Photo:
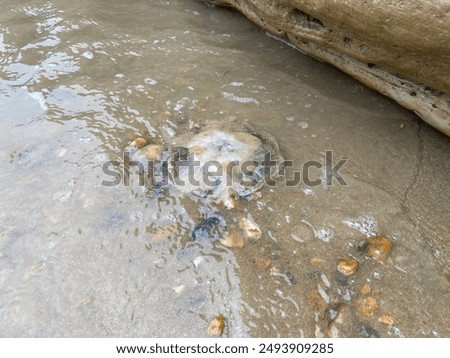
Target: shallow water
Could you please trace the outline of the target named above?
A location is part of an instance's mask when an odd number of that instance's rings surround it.
[[[76,1],[0,1],[0,332],[0,336],[161,336],[204,336],[210,320],[221,313],[227,320],[224,336],[368,336],[450,336],[448,244],[450,140],[421,122],[416,116],[327,65],[313,60],[261,31],[237,13],[191,1]],[[295,170],[308,160],[325,161],[325,151],[332,151],[335,164],[341,158],[349,159],[341,173],[348,185],[308,185],[264,187],[261,198],[242,200],[231,210],[216,207],[226,218],[230,229],[238,229],[238,221],[250,213],[263,232],[262,239],[246,242],[245,248],[226,248],[218,242],[191,242],[190,233],[209,209],[204,203],[175,195],[153,196],[139,185],[104,187],[102,165],[109,160],[121,160],[125,147],[138,136],[169,138],[184,132],[188,123],[194,125],[208,120],[225,121],[231,118],[249,122],[256,130],[269,132],[277,139],[285,159],[295,160]],[[394,243],[390,259],[379,263],[357,250],[363,238],[377,234],[387,235]],[[353,256],[361,263],[356,275],[344,280],[335,269],[339,259]],[[378,310],[368,317],[358,312],[358,303],[369,296],[377,301]],[[371,293],[360,293],[367,282]],[[314,179],[324,172],[312,170]]]

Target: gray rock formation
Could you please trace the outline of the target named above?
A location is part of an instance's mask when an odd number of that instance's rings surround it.
[[[413,111],[434,127],[450,137],[450,1],[412,0],[376,0],[367,1],[333,0],[207,0],[213,4],[230,6],[238,10],[258,25],[295,45],[300,51],[333,65],[370,87],[393,99],[403,106]]]

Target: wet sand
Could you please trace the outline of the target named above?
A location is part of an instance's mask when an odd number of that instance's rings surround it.
[[[83,1],[72,3],[58,1],[37,3],[0,1],[0,199],[0,337],[37,337],[166,337],[205,336],[211,319],[220,314],[227,319],[223,336],[297,337],[314,336],[449,337],[449,208],[450,140],[407,111],[326,64],[313,60],[269,36],[236,13],[193,1],[135,1],[132,5],[119,1]],[[295,162],[287,177],[309,160],[325,163],[325,152],[332,151],[334,160],[348,159],[340,172],[348,185],[286,186],[282,179],[275,188],[263,187],[261,199],[239,200],[235,209],[215,208],[225,216],[229,229],[240,233],[239,221],[250,214],[263,233],[259,240],[247,240],[243,248],[228,248],[217,242],[192,242],[189,235],[210,208],[190,198],[177,196],[155,197],[139,185],[105,187],[102,166],[107,160],[122,160],[125,147],[138,136],[166,139],[186,131],[186,123],[199,124],[208,120],[225,121],[231,117],[249,123],[258,131],[270,132],[277,140],[284,157]],[[393,245],[389,258],[378,261],[369,255],[363,242],[371,235],[385,235]],[[360,263],[356,273],[348,277],[337,272],[338,261],[352,257]],[[310,171],[314,178],[324,177],[323,170]]]

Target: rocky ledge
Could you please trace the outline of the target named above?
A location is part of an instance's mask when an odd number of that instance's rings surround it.
[[[322,61],[330,63],[368,86],[398,102],[402,106],[413,111],[433,127],[450,136],[450,1],[416,0],[376,0],[367,1],[333,0],[208,0],[212,4],[230,6],[238,10],[258,25],[279,37],[289,41],[301,51]]]

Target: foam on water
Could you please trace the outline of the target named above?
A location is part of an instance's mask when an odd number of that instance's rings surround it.
[[[367,236],[373,236],[377,235],[378,231],[378,225],[374,218],[370,217],[359,217],[355,219],[349,219],[342,222],[347,225],[349,227],[354,229]]]

